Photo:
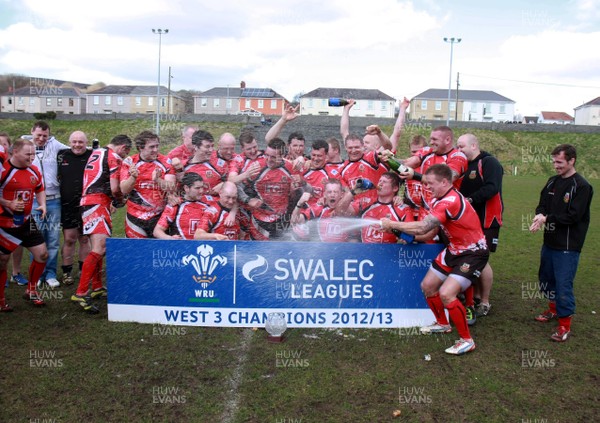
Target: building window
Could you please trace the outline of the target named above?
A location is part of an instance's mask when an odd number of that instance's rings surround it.
[[[228,109],[228,110],[232,108],[232,99],[228,98],[227,97],[226,104],[226,109]]]
[[[381,101],[381,111],[386,111],[387,109],[387,102],[383,101]]]
[[[206,106],[207,108],[207,98],[201,98],[201,107],[205,108]]]
[[[161,97],[161,107],[166,107],[166,99],[165,97]]]
[[[312,108],[314,107],[313,104],[313,99],[311,98],[309,99],[308,100],[308,108]]]
[[[427,110],[427,102],[426,100],[422,100],[421,103],[421,109],[423,110]]]
[[[442,110],[442,102],[440,101],[435,101],[435,110],[438,111]]]
[[[491,107],[491,103],[485,103],[484,108],[484,110],[483,114],[486,115],[490,115],[492,112]]]
[[[24,105],[24,101],[23,97],[19,97],[18,100],[18,104],[19,106],[23,106]]]
[[[505,108],[505,104],[500,104],[499,107],[499,113],[501,114],[505,114],[506,112]]]
[[[69,107],[74,107],[74,100],[73,98],[69,98]]]
[[[52,106],[52,98],[47,98],[46,101],[46,106]]]
[[[450,104],[450,111],[455,111],[456,109],[456,103],[455,101],[451,101]]]
[[[154,97],[148,97],[148,106],[153,106],[154,101]]]
[[[141,97],[135,97],[135,102],[136,106],[141,106],[142,102]]]
[[[220,106],[220,99],[218,98],[214,98],[213,101],[213,108],[219,108]]]
[[[123,96],[118,96],[117,99],[117,105],[122,106],[123,106],[124,102]]]
[[[95,95],[94,97],[93,95],[93,105],[99,105],[100,99],[99,101],[99,96]]]
[[[277,100],[271,100],[271,106],[270,108],[274,110],[277,109]]]
[[[368,100],[367,110],[373,110],[373,100]]]
[[[112,101],[112,97],[110,96],[105,96],[105,105],[110,106]]]
[[[476,102],[472,102],[471,105],[470,111],[473,112],[477,112],[477,104]]]
[[[264,100],[260,99],[259,101],[258,99],[258,107],[259,109],[263,109],[264,107]]]
[[[57,98],[57,106],[62,106],[63,104],[63,99],[61,98]]]
[[[245,107],[246,109],[251,107],[251,101],[250,99],[246,99],[245,102]]]
[[[36,105],[35,104],[35,99],[34,97],[30,97],[29,101],[29,105],[32,106]]]
[[[326,99],[321,99],[321,107],[324,108],[328,106],[328,103]]]

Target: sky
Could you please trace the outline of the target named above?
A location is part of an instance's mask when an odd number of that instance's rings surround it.
[[[239,87],[241,80],[249,87],[270,88],[291,101],[295,95],[321,87],[378,89],[396,99],[411,98],[430,88],[448,89],[451,46],[444,38],[460,38],[462,42],[452,44],[452,86],[455,90],[458,72],[461,89],[494,91],[516,102],[517,114],[536,115],[543,111],[562,111],[573,115],[573,108],[600,96],[600,0],[466,1],[436,0],[411,1],[389,0],[146,0],[142,2],[111,0],[95,3],[67,0],[0,0],[0,74],[15,73],[40,78],[112,85],[157,85],[159,41],[161,46],[161,84],[166,87],[171,66],[171,90],[188,89],[202,91],[215,87]],[[170,30],[160,37],[151,30],[160,28]]]

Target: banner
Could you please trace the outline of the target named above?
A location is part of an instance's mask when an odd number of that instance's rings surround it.
[[[245,241],[205,241],[118,239],[107,239],[107,279],[109,320],[159,324],[202,326],[264,327],[268,313],[277,311],[286,313],[288,327],[316,327],[391,328],[419,326],[430,323],[433,318],[420,289],[420,282],[435,257],[443,247],[439,245],[419,245],[339,243],[267,242]]]

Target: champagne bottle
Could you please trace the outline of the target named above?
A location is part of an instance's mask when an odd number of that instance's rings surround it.
[[[406,172],[409,169],[393,157],[389,157],[387,160],[387,163],[390,168],[398,173]]]
[[[372,181],[366,178],[360,178],[356,180],[356,181],[354,189],[352,191],[353,195],[358,194],[366,191],[375,188],[375,186]]]
[[[21,226],[24,222],[24,209],[23,211],[24,201],[22,195],[22,193],[18,193],[17,196],[17,201],[19,205],[18,209],[13,212],[13,224],[16,226]]]
[[[348,100],[341,98],[329,98],[328,103],[329,106],[332,107],[341,107],[349,104]]]

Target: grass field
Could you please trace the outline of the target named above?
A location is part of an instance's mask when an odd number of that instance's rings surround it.
[[[69,287],[43,292],[49,303],[45,309],[33,309],[20,298],[23,288],[11,285],[7,294],[16,311],[0,315],[1,347],[4,369],[0,374],[1,398],[0,421],[85,421],[310,422],[368,422],[391,421],[394,409],[402,410],[401,422],[484,422],[531,421],[595,422],[600,409],[597,393],[600,367],[597,307],[596,275],[600,272],[600,229],[596,219],[589,233],[576,281],[578,304],[573,337],[564,345],[549,342],[550,326],[535,322],[531,317],[545,306],[536,293],[536,273],[541,236],[528,234],[521,225],[530,218],[538,190],[545,177],[507,177],[506,182],[506,224],[502,232],[500,250],[491,258],[496,277],[491,316],[479,320],[473,331],[478,350],[464,357],[448,357],[442,349],[452,343],[456,335],[422,336],[411,330],[352,330],[290,329],[286,344],[267,344],[263,330],[175,327],[107,322],[105,305],[100,315],[87,316],[67,300],[74,288]],[[281,367],[282,358],[293,358],[298,367]],[[600,213],[597,200],[592,215]],[[424,361],[425,354],[431,354],[431,361]]]
[[[546,306],[537,293],[537,269],[542,236],[526,232],[546,176],[506,176],[504,185],[505,225],[501,232],[499,250],[490,259],[495,272],[491,315],[480,319],[472,329],[478,350],[463,357],[448,356],[442,350],[453,343],[457,335],[423,336],[412,330],[356,330],[294,329],[287,332],[287,341],[282,344],[267,344],[264,330],[179,327],[108,322],[105,303],[99,302],[101,314],[94,316],[84,314],[69,301],[73,286],[42,292],[49,305],[42,309],[32,308],[21,297],[24,288],[11,285],[6,295],[16,312],[0,314],[0,354],[3,358],[3,369],[0,373],[0,422],[81,422],[387,422],[595,422],[600,414],[600,372],[597,276],[600,272],[600,203],[597,198],[592,205],[592,222],[575,281],[577,308],[572,338],[563,345],[548,340],[553,326],[535,322],[532,317]],[[116,219],[115,236],[123,236],[122,209]],[[499,144],[497,148],[513,149],[520,155],[518,144]],[[292,359],[296,366],[282,366],[282,359]],[[399,409],[402,415],[394,420],[391,413]],[[600,167],[585,162],[592,173]],[[481,134],[494,141],[496,134]],[[599,179],[589,180],[598,189]],[[592,164],[598,158],[585,155]],[[554,140],[539,143],[549,146]]]

